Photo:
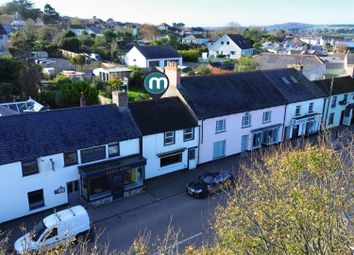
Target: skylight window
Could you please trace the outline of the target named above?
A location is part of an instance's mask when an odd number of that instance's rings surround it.
[[[290,79],[295,83],[298,83],[297,79],[295,77],[291,76],[290,75]]]
[[[281,77],[281,79],[285,84],[289,85],[290,84],[289,80],[284,77]]]

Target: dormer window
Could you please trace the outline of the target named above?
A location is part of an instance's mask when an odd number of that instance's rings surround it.
[[[289,85],[290,84],[289,80],[285,77],[281,77],[281,79],[285,84]]]

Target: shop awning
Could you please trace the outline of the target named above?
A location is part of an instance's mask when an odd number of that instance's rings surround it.
[[[185,148],[181,148],[179,149],[178,149],[171,151],[166,152],[158,154],[157,153],[157,157],[161,157],[173,154],[175,154],[183,152],[187,149]]]
[[[80,176],[85,177],[90,177],[104,175],[109,175],[114,174],[118,172],[127,170],[133,168],[146,165],[146,160],[145,158],[140,156],[141,155],[136,155],[134,156],[117,159],[111,160],[109,160],[97,163],[78,167],[79,169]]]
[[[251,129],[251,133],[264,131],[272,129],[281,127],[283,125],[281,124],[276,124],[278,125],[274,125],[258,129],[252,130]]]

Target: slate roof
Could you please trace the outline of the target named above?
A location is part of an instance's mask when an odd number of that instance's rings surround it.
[[[2,105],[0,105],[0,117],[3,116],[12,115],[19,114],[19,112],[12,110]]]
[[[342,77],[334,78],[333,86],[332,91],[332,95],[335,95],[347,93],[354,92],[354,79],[349,76],[344,76],[346,77]],[[329,96],[330,95],[331,85],[332,79],[324,79],[326,80],[321,80],[315,81],[313,82]]]
[[[242,35],[238,34],[227,34],[228,37],[236,44],[242,49],[247,49],[252,48],[252,47],[249,41],[245,39]]]
[[[29,159],[85,148],[108,143],[110,142],[138,138],[141,134],[131,116],[129,111],[125,111],[119,110],[117,106],[113,105],[96,106],[92,106],[80,108],[71,108],[48,111],[0,117],[0,128],[1,132],[0,141],[0,164],[4,164]]]
[[[254,58],[259,64],[258,70],[270,70],[277,69],[288,68],[288,65],[292,65],[298,63],[303,66],[303,71],[306,73],[310,72],[316,68],[324,64],[317,56],[313,55],[287,55],[277,54],[263,53],[258,55],[254,56]]]
[[[181,56],[173,47],[169,46],[135,46],[142,54],[146,59],[151,59],[170,58],[180,58]]]
[[[294,69],[276,69],[278,70],[248,72],[217,75],[195,76],[181,78],[181,84],[178,88],[183,96],[195,113],[199,120],[232,114],[273,107],[295,102],[299,102],[325,96],[325,94],[313,83],[307,79],[299,72]],[[285,84],[281,77],[286,77],[290,84]]]
[[[172,131],[177,130],[194,127],[198,125],[196,120],[181,100],[177,97],[171,97],[169,98],[163,98],[157,101],[151,100],[146,101],[134,102],[130,103],[129,106],[135,121],[137,124],[143,135],[147,135],[160,133],[168,131]]]
[[[293,103],[324,97],[326,96],[323,91],[316,86],[313,82],[309,80],[300,72],[293,68],[287,68],[289,69],[268,70],[263,72],[267,79],[272,82],[274,87],[281,93],[288,103]]]
[[[260,70],[254,72],[235,73],[216,75],[194,76],[181,78],[181,84],[178,88],[181,93],[199,119],[205,119],[232,114],[266,108],[283,105],[286,105],[286,100]]]

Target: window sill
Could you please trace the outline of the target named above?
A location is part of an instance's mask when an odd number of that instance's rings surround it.
[[[29,173],[27,174],[23,174],[22,178],[23,177],[32,176],[32,175],[39,174],[39,170],[38,172]]]
[[[32,207],[29,208],[29,211],[32,211],[40,208],[45,207],[45,204],[41,204],[43,205],[40,205]]]
[[[64,167],[68,167],[78,165],[78,161],[77,163],[68,164],[64,164]]]
[[[189,139],[185,139],[183,140],[184,142],[193,141],[195,139],[193,138]]]
[[[164,144],[164,146],[168,146],[173,145],[176,143],[174,142],[175,143],[170,143]]]
[[[250,125],[246,126],[242,126],[242,129],[253,127]]]
[[[217,134],[226,132],[226,130],[222,130],[220,131],[216,131],[215,134]]]
[[[262,124],[268,124],[272,122],[270,121],[264,121],[266,122],[262,122]]]

